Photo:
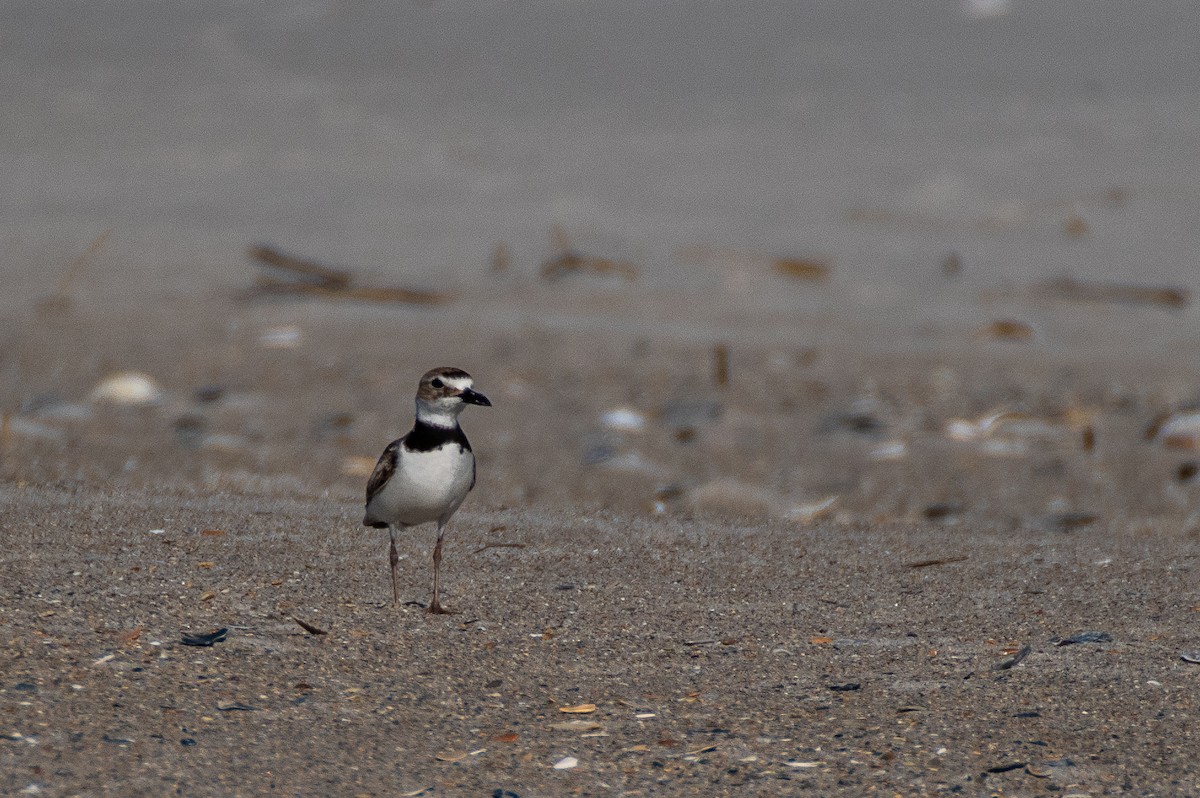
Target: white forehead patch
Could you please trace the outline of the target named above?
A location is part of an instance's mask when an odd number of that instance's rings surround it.
[[[473,379],[467,376],[459,377],[442,377],[442,380],[445,385],[457,390],[465,390],[473,387]]]

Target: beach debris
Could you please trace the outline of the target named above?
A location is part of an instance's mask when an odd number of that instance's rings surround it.
[[[835,692],[852,692],[860,690],[862,686],[861,683],[852,682],[850,683],[827,685],[828,689]]]
[[[881,462],[897,461],[907,457],[908,451],[908,446],[906,442],[902,440],[893,440],[880,443],[869,452],[868,456],[872,461]]]
[[[574,714],[589,714],[595,712],[597,709],[597,705],[592,703],[582,703],[582,704],[560,707],[559,710],[561,713]]]
[[[299,326],[290,324],[271,327],[264,330],[258,337],[258,341],[261,346],[268,349],[290,349],[298,347],[303,342],[303,333]]]
[[[965,561],[970,558],[966,555],[948,557],[933,559],[929,559],[906,563],[906,567],[913,569],[918,569],[956,563]]]
[[[1063,225],[1063,229],[1067,236],[1073,238],[1081,238],[1089,232],[1090,226],[1087,221],[1077,209],[1070,213],[1064,221]]]
[[[991,456],[1021,456],[1027,454],[1031,442],[1060,442],[1074,440],[1075,431],[1082,431],[1082,439],[1086,448],[1089,435],[1094,446],[1093,410],[1074,407],[1048,417],[1039,417],[1027,413],[1005,409],[992,410],[975,419],[954,418],[945,423],[944,434],[950,440],[975,445],[979,453]]]
[[[975,338],[1009,341],[1028,341],[1034,339],[1034,330],[1032,326],[1024,322],[1008,319],[999,319],[990,322],[977,329],[975,334]]]
[[[376,458],[359,455],[351,455],[343,458],[340,464],[340,472],[344,475],[350,477],[367,477],[372,473],[376,464]]]
[[[1065,532],[1085,527],[1095,523],[1100,520],[1100,516],[1094,513],[1083,511],[1067,511],[1046,516],[1043,520],[1044,524],[1050,528]]]
[[[772,266],[777,273],[790,277],[807,280],[824,280],[830,275],[833,259],[827,256],[808,256],[806,257],[781,257],[773,259]]]
[[[211,647],[216,643],[224,641],[227,638],[229,630],[226,626],[208,633],[196,635],[191,635],[185,634],[181,636],[181,644],[196,647]]]
[[[577,719],[566,721],[551,723],[549,728],[560,731],[584,732],[597,730],[601,728],[601,724],[597,721]]]
[[[249,296],[280,295],[310,296],[374,302],[425,305],[441,304],[453,300],[453,294],[399,287],[355,285],[351,272],[285,253],[269,245],[256,245],[249,248],[249,256],[270,272],[260,276]]]
[[[949,420],[945,428],[945,435],[952,440],[963,442],[975,442],[994,434],[1001,423],[1029,418],[1026,414],[1016,412],[1004,409],[991,411],[974,420],[958,418]]]
[[[67,433],[63,430],[30,420],[15,416],[10,412],[6,411],[0,415],[0,449],[6,448],[10,444],[13,437],[18,436],[26,438],[51,441],[61,441],[67,439]]]
[[[651,512],[661,515],[677,508],[681,500],[686,499],[686,491],[684,487],[676,484],[667,484],[656,487],[650,508]]]
[[[1066,638],[1058,637],[1058,636],[1051,638],[1049,642],[1058,647],[1076,644],[1109,642],[1113,642],[1113,637],[1109,633],[1101,631],[1085,631]]]
[[[41,312],[62,312],[70,309],[73,303],[71,295],[71,290],[75,282],[83,273],[87,265],[96,253],[100,251],[107,242],[112,230],[105,230],[98,235],[81,254],[76,257],[71,263],[60,279],[53,293],[37,305]]]
[[[724,388],[729,383],[729,348],[727,344],[723,343],[718,343],[713,346],[712,354],[713,366],[713,381],[715,386],[719,388]]]
[[[453,749],[438,753],[434,756],[437,761],[452,763],[460,762],[468,757],[470,753],[464,750]]]
[[[820,761],[799,761],[793,760],[791,761],[787,761],[783,764],[788,767],[800,769],[807,769],[816,768],[822,766],[824,763]]]
[[[1196,651],[1194,652],[1180,652],[1180,658],[1185,662],[1191,664],[1200,664],[1200,651]]]
[[[630,263],[582,253],[574,248],[564,230],[556,224],[551,231],[552,244],[558,253],[542,263],[541,274],[546,281],[555,281],[569,274],[587,272],[604,276],[613,275],[622,276],[628,281],[634,281],[638,275],[638,268]]]
[[[840,495],[833,494],[811,502],[804,503],[790,507],[783,514],[785,519],[802,523],[810,523],[826,515],[834,509],[840,500]]]
[[[1200,451],[1200,410],[1187,410],[1162,415],[1155,419],[1147,429],[1144,435],[1147,439],[1158,443],[1167,449],[1187,451]]]
[[[1021,663],[1032,651],[1031,645],[1026,645],[992,665],[992,671],[999,671],[1012,669]]]
[[[662,410],[660,418],[672,431],[672,435],[676,441],[682,444],[692,443],[697,436],[701,425],[718,419],[723,411],[722,405],[714,401],[694,400],[672,401]]]
[[[579,763],[577,758],[573,756],[566,756],[555,762],[552,767],[556,770],[562,770],[575,768]]]
[[[159,402],[163,397],[163,393],[153,378],[143,373],[135,371],[127,371],[113,374],[100,381],[93,389],[90,395],[91,402],[130,406],[145,405]]]
[[[938,502],[929,504],[923,509],[922,514],[927,520],[947,520],[963,513],[966,509],[966,505],[960,502],[950,501],[945,502]]]
[[[213,383],[201,386],[194,390],[192,396],[197,403],[204,404],[213,403],[223,399],[227,392],[227,388],[222,385]]]
[[[351,274],[346,270],[325,265],[315,261],[288,254],[269,245],[253,245],[248,250],[250,257],[269,270],[274,269],[287,275],[289,279],[332,288],[345,288],[351,284]]]
[[[809,638],[809,643],[813,645],[828,645],[833,643],[833,638],[826,636],[813,636]]]
[[[509,245],[502,241],[497,243],[493,249],[492,257],[491,261],[492,271],[496,273],[502,273],[508,271],[511,265],[511,250]]]
[[[568,273],[589,272],[603,275],[614,274],[622,276],[628,281],[636,280],[638,272],[637,267],[627,262],[589,255],[573,250],[566,250],[544,262],[541,268],[542,277],[549,281],[556,281]]]
[[[997,774],[1006,773],[1026,767],[1028,763],[1024,761],[1010,763],[994,766],[986,769],[984,774]]]
[[[491,739],[496,742],[507,743],[511,743],[516,742],[519,738],[519,733],[511,731],[498,734],[492,737]]]
[[[873,397],[856,398],[848,411],[836,413],[826,417],[822,424],[822,431],[845,431],[868,436],[879,436],[887,426],[882,417],[882,410],[881,403]]]
[[[643,414],[631,408],[619,407],[605,413],[601,418],[601,423],[604,427],[617,431],[634,433],[643,431],[646,425],[646,420]]]
[[[256,707],[251,706],[235,700],[222,700],[217,703],[216,708],[220,711],[224,712],[239,711],[255,711]]]
[[[1083,302],[1142,305],[1154,305],[1172,308],[1184,308],[1190,304],[1190,293],[1187,289],[1175,287],[1155,287],[1116,283],[1084,281],[1069,277],[1062,277],[1038,284],[1035,289],[1039,294],[1052,299]]]
[[[693,511],[703,515],[724,518],[730,520],[765,520],[775,514],[779,501],[778,496],[766,489],[731,478],[718,478],[695,487],[688,493],[688,504]]]
[[[327,631],[304,621],[297,617],[292,616],[292,619],[303,629],[311,635],[328,635]]]

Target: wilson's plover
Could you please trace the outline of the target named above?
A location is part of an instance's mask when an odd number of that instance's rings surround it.
[[[458,417],[467,404],[492,406],[486,396],[474,390],[471,375],[459,369],[442,367],[431,370],[421,377],[416,397],[416,419],[412,430],[386,447],[368,482],[364,526],[389,529],[390,541],[389,557],[394,603],[398,605],[396,530],[437,521],[437,540],[433,553],[433,594],[428,612],[445,613],[439,602],[440,587],[439,572],[445,526],[475,484],[475,459],[469,442],[458,423]]]

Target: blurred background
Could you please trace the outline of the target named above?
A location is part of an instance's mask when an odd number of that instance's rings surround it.
[[[480,490],[494,506],[541,501],[800,520],[828,512],[855,518],[972,518],[1017,525],[1148,520],[1190,530],[1196,360],[1194,308],[1200,210],[1200,7],[1193,3],[988,0],[911,2],[341,2],[7,2],[0,11],[0,180],[3,184],[0,391],[8,478],[357,496],[378,450],[407,428],[415,379],[433,364],[467,367],[497,406],[464,419],[490,475]],[[302,274],[291,256],[339,271]],[[271,245],[272,269],[248,249]]]

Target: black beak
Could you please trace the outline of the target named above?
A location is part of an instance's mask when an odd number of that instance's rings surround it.
[[[486,396],[472,389],[468,388],[461,393],[462,400],[466,403],[490,407],[492,403]]]

